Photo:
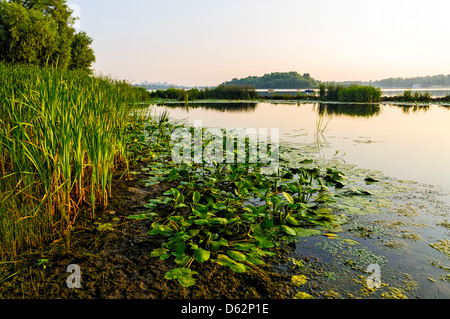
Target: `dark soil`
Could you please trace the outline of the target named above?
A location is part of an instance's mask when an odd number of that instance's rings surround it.
[[[37,253],[29,253],[21,257],[7,268],[7,273],[3,278],[11,277],[5,280],[0,276],[0,298],[15,299],[147,299],[277,299],[292,298],[295,290],[291,283],[291,276],[284,274],[269,263],[244,274],[237,274],[228,268],[212,262],[202,264],[194,263],[191,269],[198,272],[196,286],[184,289],[178,282],[164,279],[164,275],[168,270],[179,267],[171,259],[163,261],[158,258],[151,257],[151,252],[161,245],[163,238],[146,235],[152,225],[150,220],[128,220],[127,216],[144,211],[143,205],[150,199],[155,198],[173,186],[168,184],[145,188],[140,181],[145,176],[134,176],[132,180],[116,177],[113,183],[111,198],[108,208],[103,211],[96,211],[95,219],[91,220],[89,212],[79,213],[70,240],[70,249],[62,240],[52,244]],[[78,265],[81,270],[81,289],[68,289],[66,281],[69,275],[66,268],[72,264]],[[112,229],[97,230],[98,225],[108,223],[113,224]],[[277,257],[277,263],[287,262],[281,252]]]

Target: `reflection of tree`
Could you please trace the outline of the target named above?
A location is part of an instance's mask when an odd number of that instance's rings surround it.
[[[172,108],[181,108],[187,111],[191,109],[196,109],[198,108],[208,110],[214,110],[218,112],[241,112],[239,113],[248,112],[254,112],[258,104],[254,102],[249,103],[241,102],[226,103],[214,102],[209,103],[205,102],[206,103],[197,103],[169,104],[165,106]]]
[[[381,115],[381,109],[379,104],[361,104],[339,103],[319,103],[317,106],[318,113],[321,115],[344,116],[359,117],[364,117],[369,118],[375,116]]]

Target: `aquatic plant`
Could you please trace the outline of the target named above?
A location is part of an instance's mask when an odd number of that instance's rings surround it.
[[[187,287],[196,284],[194,276],[199,273],[190,270],[193,263],[215,262],[238,273],[249,271],[253,267],[263,265],[265,257],[275,255],[274,249],[280,242],[294,240],[300,237],[316,235],[324,231],[330,232],[346,221],[343,216],[336,214],[326,205],[333,201],[333,196],[328,190],[327,183],[338,178],[318,169],[298,168],[280,168],[276,174],[269,175],[262,172],[263,165],[245,163],[237,164],[215,163],[210,165],[206,164],[183,163],[177,164],[167,159],[163,161],[150,163],[146,170],[149,179],[142,182],[149,186],[164,182],[176,182],[178,186],[173,187],[158,198],[152,200],[145,206],[149,210],[140,216],[132,215],[129,219],[146,218],[152,220],[151,230],[147,234],[164,238],[161,248],[154,249],[151,256],[164,260],[173,258],[178,267],[167,272],[165,278],[171,280],[177,280],[183,286]],[[170,138],[162,136],[158,141],[169,150]],[[154,145],[157,135],[149,133],[149,145]],[[156,125],[148,125],[147,131],[160,131]]]
[[[332,83],[324,84],[322,83],[319,88],[319,96],[322,101],[328,101],[351,102],[362,102],[369,103],[380,102],[382,97],[382,93],[381,89],[371,86],[358,85],[356,84],[350,86],[346,86],[338,84]]]
[[[26,66],[14,66],[0,63],[0,173],[0,255],[14,255],[24,249],[41,244],[50,239],[70,238],[70,230],[81,207],[85,204],[90,204],[92,215],[96,205],[107,206],[113,172],[120,167],[126,168],[128,162],[127,139],[130,105],[148,98],[147,92],[133,88],[129,84],[102,77],[92,77],[81,71],[65,71]]]
[[[150,93],[151,98],[168,99],[182,101],[187,101],[211,99],[245,100],[252,100],[258,98],[257,92],[253,86],[235,85],[221,85],[212,89],[208,88],[201,90],[197,89],[183,90],[185,89],[170,88],[166,90],[157,90]]]

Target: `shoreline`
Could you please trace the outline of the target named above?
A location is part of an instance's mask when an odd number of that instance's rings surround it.
[[[408,106],[429,106],[433,105],[445,107],[450,107],[450,102],[439,103],[439,101],[423,102],[410,102],[392,101],[370,102],[347,102],[331,101],[327,101],[304,99],[267,99],[245,100],[213,100],[209,99],[203,100],[199,100],[187,101],[189,102],[174,100],[155,99],[147,101],[139,104],[146,105],[150,104],[163,105],[187,105],[191,104],[195,105],[198,104],[235,104],[244,103],[249,104],[258,103],[262,103],[266,102],[276,104],[318,104],[316,103],[325,104],[339,104],[370,105],[385,105]]]

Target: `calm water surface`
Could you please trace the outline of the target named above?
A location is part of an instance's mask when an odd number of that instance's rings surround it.
[[[319,135],[319,141],[322,146],[322,156],[331,157],[338,151],[344,161],[368,169],[380,170],[388,176],[441,186],[450,187],[450,108],[433,105],[426,107],[402,107],[390,105],[312,104],[281,104],[259,103],[258,104],[240,105],[231,110],[219,105],[208,105],[192,107],[170,107],[170,116],[175,119],[186,120],[191,123],[196,120],[202,120],[205,127],[233,128],[279,128],[281,140],[300,143],[318,143],[317,124],[321,122],[321,129],[326,128]]]

